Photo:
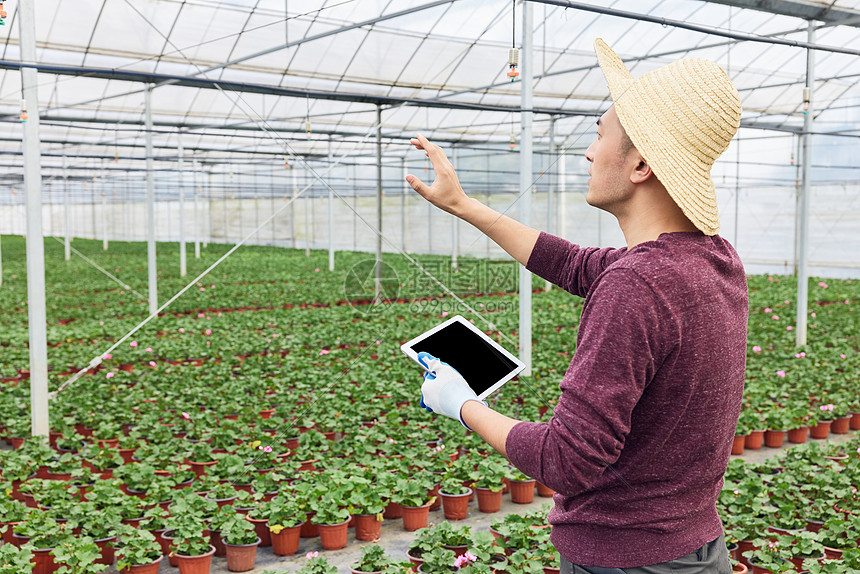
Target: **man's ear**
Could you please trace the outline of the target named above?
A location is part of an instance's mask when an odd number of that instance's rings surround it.
[[[653,175],[653,171],[644,158],[640,155],[636,154],[633,160],[637,162],[630,175],[630,181],[635,184],[642,183],[648,180]]]

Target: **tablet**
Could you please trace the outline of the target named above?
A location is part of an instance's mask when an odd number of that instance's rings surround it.
[[[418,353],[424,351],[449,364],[461,374],[482,401],[490,394],[524,370],[525,366],[522,362],[460,315],[456,315],[436,327],[401,345],[401,350],[409,357],[418,363]]]

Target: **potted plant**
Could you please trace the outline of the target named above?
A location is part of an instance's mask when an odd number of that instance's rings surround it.
[[[478,465],[473,475],[479,510],[485,513],[491,513],[499,511],[501,506],[502,492],[504,485],[503,481],[506,476],[507,470],[507,466],[492,458],[488,457],[481,461]]]
[[[454,564],[457,559],[453,551],[440,547],[438,547],[422,555],[423,561],[418,567],[417,572],[428,574],[442,574],[448,572],[457,572],[458,566]]]
[[[329,550],[339,549],[346,546],[348,538],[348,527],[350,516],[349,510],[339,506],[339,498],[333,492],[328,492],[321,497],[311,501],[311,508],[315,511],[310,521],[319,526],[319,532],[323,548]]]
[[[310,552],[306,555],[307,561],[303,567],[296,572],[296,574],[337,574],[337,568],[329,563],[326,558],[320,557],[318,552]]]
[[[383,512],[387,504],[387,499],[382,496],[377,487],[373,486],[368,479],[361,477],[354,477],[351,482],[352,487],[347,498],[348,511],[353,517],[353,523],[356,539],[364,541],[371,541],[376,540],[380,537],[383,518]]]
[[[432,474],[420,470],[408,478],[402,477],[398,479],[391,499],[402,507],[404,529],[408,531],[414,531],[426,526],[428,522],[430,507],[436,498],[429,494],[435,484],[435,479]]]
[[[453,477],[449,477],[442,481],[439,493],[442,501],[443,512],[446,519],[451,520],[461,520],[467,518],[469,501],[473,491],[471,488],[463,485],[461,480]]]
[[[528,504],[532,502],[534,498],[534,493],[536,480],[524,474],[518,469],[512,467],[506,476],[510,482],[511,501],[520,504]]]
[[[361,548],[361,556],[359,560],[350,565],[351,574],[380,574],[391,568],[399,568],[401,573],[405,567],[409,567],[409,563],[396,562],[388,555],[382,547],[372,543]]]
[[[244,572],[254,569],[256,553],[260,540],[251,524],[242,516],[237,514],[227,519],[221,526],[221,535],[226,547],[227,567],[232,572]]]
[[[99,562],[100,550],[91,537],[85,536],[80,537],[68,536],[61,543],[52,550],[55,563],[61,565],[56,574],[99,574],[105,571],[109,566]]]
[[[295,500],[286,493],[281,493],[271,501],[269,508],[269,518],[267,523],[271,534],[273,553],[279,556],[287,556],[295,554],[298,550],[301,528],[308,517]]]
[[[146,530],[128,527],[122,530],[121,543],[116,550],[117,568],[120,574],[157,574],[163,557],[161,546],[152,533]]]
[[[212,556],[215,551],[209,540],[208,535],[204,534],[204,528],[198,518],[185,516],[183,520],[179,521],[172,534],[173,542],[173,549],[171,554],[176,559],[180,574],[208,574],[210,569]]]
[[[0,574],[19,574],[33,572],[33,553],[27,545],[20,548],[15,545],[10,543],[0,545]]]

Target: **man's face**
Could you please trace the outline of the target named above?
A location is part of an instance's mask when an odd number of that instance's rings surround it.
[[[629,197],[632,187],[628,172],[638,163],[632,155],[637,153],[630,143],[616,113],[613,104],[601,117],[598,121],[597,137],[586,151],[586,159],[590,162],[587,201],[591,205],[617,215],[622,204]]]

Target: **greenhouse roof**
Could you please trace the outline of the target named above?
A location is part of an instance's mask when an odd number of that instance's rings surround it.
[[[520,83],[507,77],[509,50],[522,44],[522,3],[509,0],[170,0],[38,0],[36,29],[43,167],[49,175],[65,162],[91,169],[108,162],[115,169],[142,168],[145,87],[151,84],[156,158],[174,163],[179,130],[186,155],[207,163],[282,160],[284,156],[326,156],[330,140],[335,154],[373,155],[375,149],[377,106],[381,106],[386,155],[408,154],[405,139],[419,131],[436,140],[474,145],[504,145],[519,133]],[[682,56],[714,59],[729,73],[742,95],[744,127],[773,132],[801,132],[803,123],[803,87],[806,83],[808,18],[814,19],[816,54],[813,104],[816,132],[860,138],[860,0],[840,0],[834,3],[805,0],[620,0],[588,4],[563,0],[531,1],[534,12],[534,139],[546,142],[552,122],[563,145],[580,149],[589,142],[595,117],[608,108],[608,90],[592,49],[594,39],[601,36],[618,52],[635,77]],[[7,167],[20,165],[21,63],[17,2],[8,2],[0,67],[0,113],[9,128],[0,140]]]

